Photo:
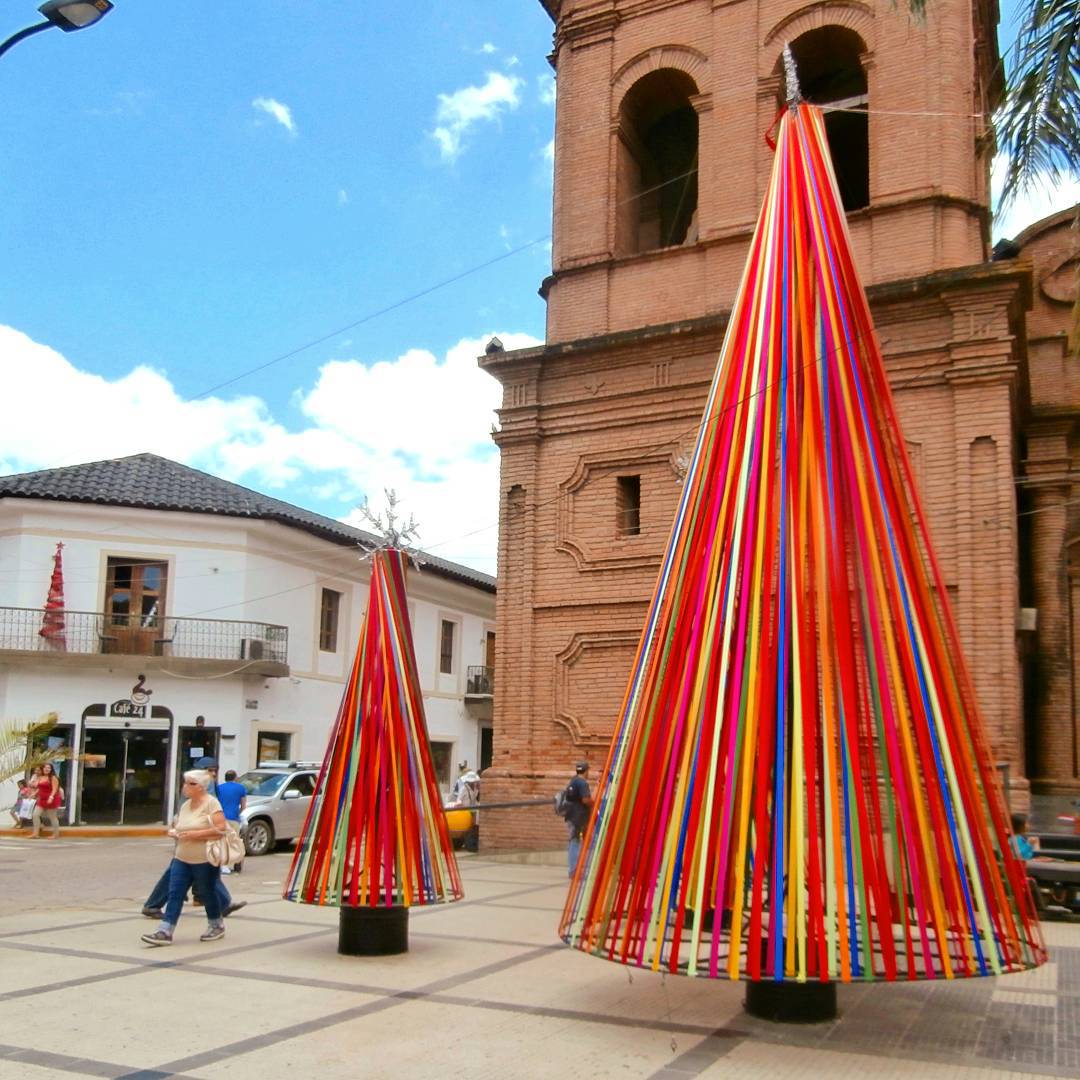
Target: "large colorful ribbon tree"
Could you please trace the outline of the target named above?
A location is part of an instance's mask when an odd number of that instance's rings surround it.
[[[780,120],[773,169],[579,863],[561,921],[563,939],[584,951],[619,962],[690,975],[791,983],[964,977],[1012,972],[1040,964],[1046,957],[1022,864],[1010,851],[1010,828],[938,562],[934,555],[865,296],[855,266],[819,109],[795,103]]]
[[[406,908],[461,899],[463,894],[431,757],[406,602],[407,553],[393,548],[376,551],[372,557],[368,604],[351,673],[347,683],[309,812],[286,881],[283,897],[297,902],[353,909]]]

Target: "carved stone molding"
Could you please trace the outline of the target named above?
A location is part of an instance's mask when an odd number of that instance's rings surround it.
[[[703,91],[708,75],[708,61],[705,55],[697,50],[684,45],[668,44],[653,47],[629,60],[618,70],[612,80],[612,114],[617,113],[620,103],[627,92],[638,80],[650,73],[664,68],[678,70],[688,75],[694,82],[703,100],[709,102],[709,97]]]
[[[874,48],[875,21],[872,7],[857,0],[822,0],[803,6],[785,17],[772,27],[764,37],[759,60],[771,69],[773,61],[770,47],[780,50],[785,42],[794,40],[809,31],[827,26],[841,26],[856,32],[870,51]],[[762,76],[771,72],[761,71]]]
[[[1065,305],[1071,305],[1076,302],[1080,272],[1080,252],[1070,252],[1058,257],[1043,270],[1039,279],[1039,287],[1044,297],[1053,302]]]
[[[679,475],[678,448],[665,445],[643,449],[627,448],[581,454],[570,476],[560,484],[555,543],[556,549],[571,554],[579,570],[593,571],[657,566],[664,537],[647,524],[643,497],[641,533],[633,536],[616,536],[614,478],[619,474],[633,473],[642,475],[644,492],[651,478],[658,482]],[[595,487],[601,483],[612,487],[610,500]],[[586,505],[591,499],[601,507]]]
[[[575,633],[565,648],[554,657],[555,721],[567,729],[575,745],[587,749],[606,751],[615,728],[640,635],[637,630],[613,629]]]

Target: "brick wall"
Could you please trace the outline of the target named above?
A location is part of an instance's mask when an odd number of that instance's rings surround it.
[[[775,116],[779,86],[775,65],[783,41],[835,21],[861,35],[870,107],[870,207],[848,216],[856,257],[866,283],[907,443],[995,759],[1010,763],[1014,806],[1025,805],[1032,730],[1025,735],[1016,618],[1024,564],[1039,596],[1053,595],[1041,653],[1057,658],[1054,704],[1045,701],[1045,770],[1053,759],[1064,782],[1075,778],[1074,660],[1069,605],[1080,600],[1080,575],[1068,577],[1064,549],[1069,524],[1052,513],[1034,519],[1032,551],[1021,545],[1015,477],[1023,471],[1021,430],[1029,417],[1024,315],[1031,302],[1028,265],[986,264],[987,163],[975,114],[988,102],[989,69],[996,60],[987,4],[945,0],[924,28],[911,23],[902,5],[807,7],[792,0],[728,3],[721,0],[564,0],[555,33],[558,83],[552,278],[548,282],[547,346],[485,358],[484,365],[506,388],[498,442],[502,455],[498,664],[493,766],[485,775],[485,797],[505,799],[554,794],[581,757],[603,763],[678,495],[680,463],[691,447],[771,163],[762,135]],[[619,189],[627,184],[618,104],[637,78],[667,66],[693,78],[699,125],[698,243],[637,254],[619,248]],[[561,845],[561,823],[543,808],[489,815],[481,842],[488,849]],[[614,520],[614,477],[623,473],[641,476],[641,535],[620,538]],[[1044,457],[1079,460],[1071,420]],[[1039,393],[1055,393],[1050,359]]]
[[[923,26],[911,21],[905,5],[807,7],[791,0],[732,3],[697,0],[641,2],[564,2],[555,36],[558,87],[553,237],[553,276],[548,289],[548,342],[553,342],[719,312],[727,307],[736,287],[772,163],[763,135],[775,119],[782,84],[776,70],[783,44],[827,24],[843,27],[861,38],[870,112],[870,206],[848,218],[859,266],[867,284],[981,262],[986,256],[988,150],[979,139],[988,75],[975,38],[994,40],[981,6],[966,0],[944,0]],[[698,243],[626,257],[619,222],[627,216],[625,133],[619,107],[635,81],[662,67],[690,77],[699,92],[690,99],[699,120]]]
[[[530,389],[502,410],[503,509],[499,604],[500,667],[495,704],[495,761],[490,776],[501,799],[552,793],[579,758],[604,761],[678,498],[680,454],[690,452],[725,325],[721,317],[710,323],[688,324],[542,350],[525,357]],[[1026,272],[998,264],[964,272],[878,288],[872,303],[910,455],[952,601],[995,760],[1009,761],[1019,806],[1026,799],[1019,657],[1016,638],[1019,549],[1013,472],[1016,458],[1014,411],[1021,371],[1015,332],[1021,323]],[[531,813],[486,822],[483,842],[488,848],[532,846],[559,834]],[[630,471],[641,477],[641,535],[617,536],[614,477]],[[518,385],[514,353],[486,365],[509,385]],[[504,495],[516,483],[517,508]]]

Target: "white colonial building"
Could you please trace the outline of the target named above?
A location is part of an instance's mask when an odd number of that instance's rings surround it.
[[[267,759],[321,760],[352,661],[368,593],[368,563],[364,556],[378,541],[369,533],[154,455],[142,455],[0,478],[0,717],[25,723],[55,713],[52,743],[73,745],[84,758],[61,766],[68,822],[132,824],[167,820],[174,807],[180,773],[202,755],[216,756],[222,770],[243,771]],[[495,578],[426,554],[408,577],[409,612],[433,755],[443,789],[448,790],[460,761],[478,769],[490,764]],[[56,544],[62,543],[64,602],[61,633],[41,633]]]

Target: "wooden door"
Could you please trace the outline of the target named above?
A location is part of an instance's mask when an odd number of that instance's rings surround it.
[[[153,655],[157,650],[157,643],[162,637],[167,569],[167,563],[116,558],[108,562],[104,628],[102,635],[104,651],[132,655]]]

